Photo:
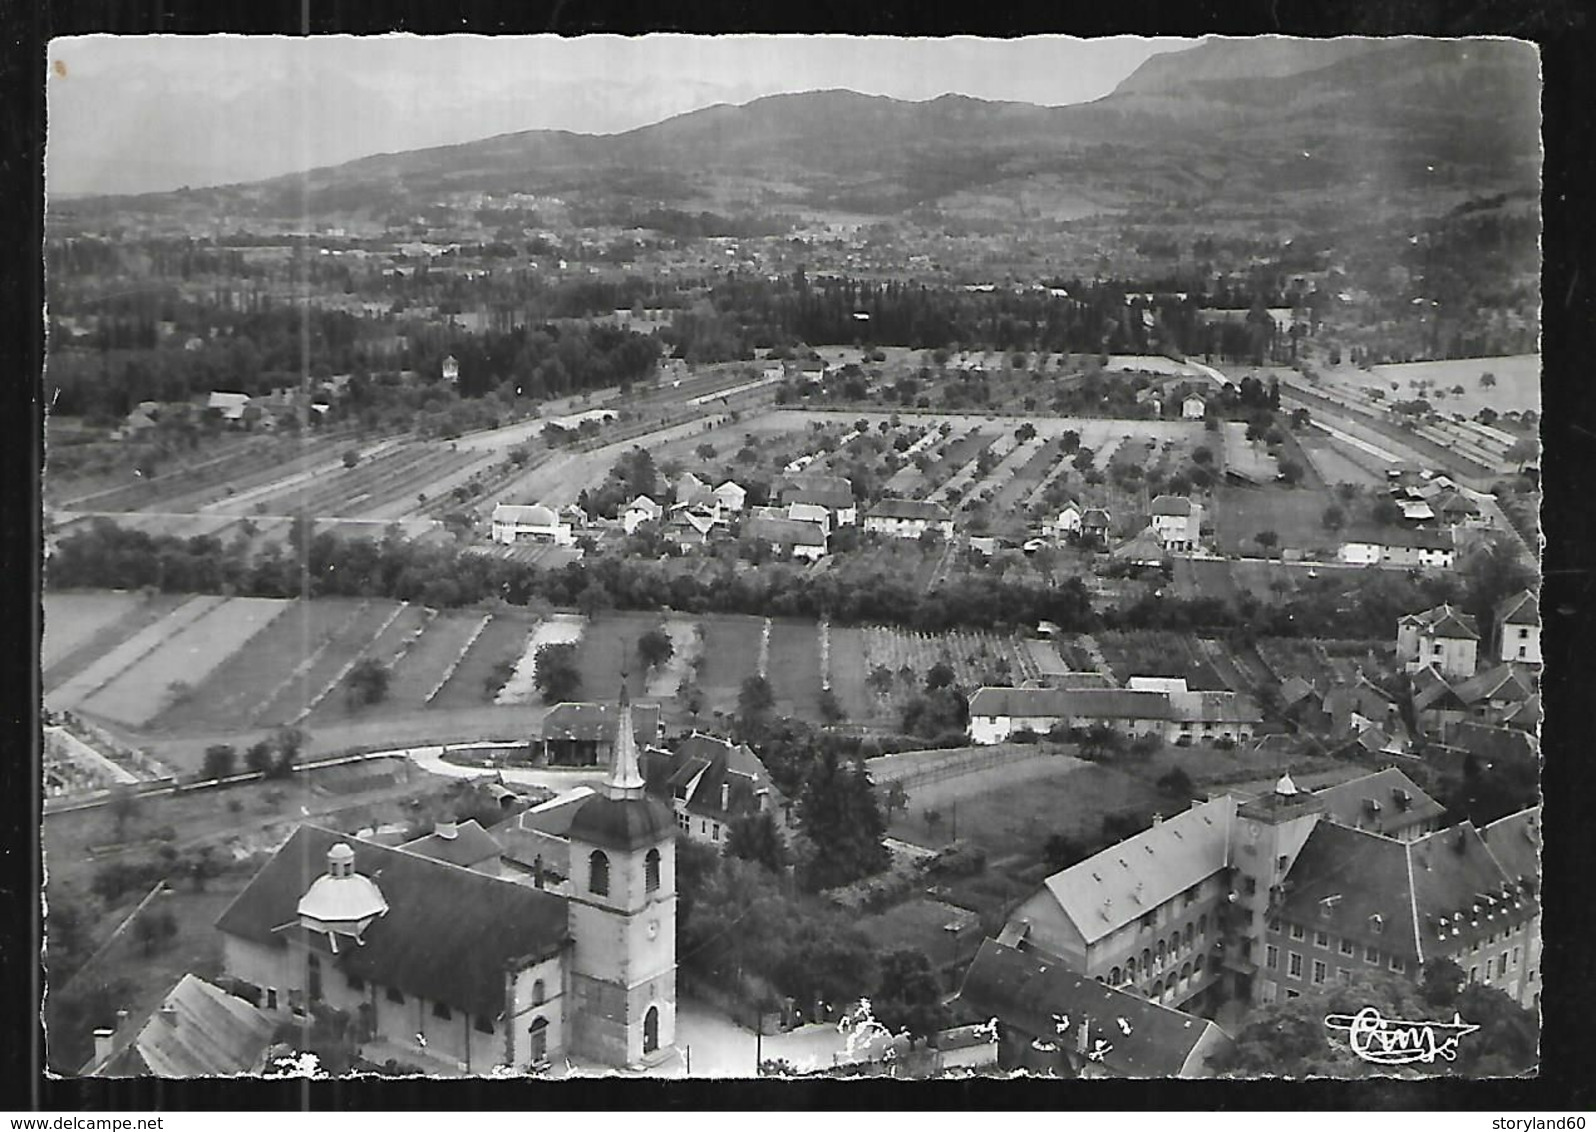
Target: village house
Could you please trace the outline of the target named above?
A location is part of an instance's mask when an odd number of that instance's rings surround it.
[[[824,508],[838,527],[856,525],[858,517],[857,506],[851,482],[844,477],[813,474],[792,477],[780,490],[779,497],[781,504],[789,508],[800,505]]]
[[[250,395],[235,392],[213,391],[209,396],[206,407],[207,412],[213,412],[224,422],[230,425],[236,425],[242,423],[251,400]]]
[[[1502,664],[1482,671],[1455,685],[1454,689],[1458,699],[1472,717],[1490,722],[1502,722],[1504,718],[1536,695],[1535,683],[1530,671],[1513,664]]]
[[[1162,566],[1169,555],[1166,545],[1152,527],[1146,527],[1124,542],[1113,548],[1109,556],[1115,561],[1142,568]]]
[[[1206,404],[1202,397],[1195,394],[1190,394],[1181,402],[1181,414],[1183,419],[1190,420],[1202,420],[1206,412]]]
[[[1082,525],[1083,511],[1077,503],[1069,502],[1061,509],[1050,525],[1050,533],[1052,537],[1061,539],[1080,532]]]
[[[791,803],[775,784],[761,761],[749,747],[696,731],[678,741],[671,750],[652,748],[643,752],[641,765],[649,793],[671,805],[679,829],[691,840],[720,847],[724,845],[734,821],[769,812],[781,830],[791,825]]]
[[[719,524],[718,516],[695,506],[690,507],[678,505],[672,507],[664,528],[665,536],[684,550],[701,549],[709,544],[712,533]]]
[[[459,362],[453,355],[448,355],[441,362],[441,374],[442,380],[451,385],[457,385],[459,380]]]
[[[1411,673],[1412,704],[1416,721],[1420,729],[1428,735],[1445,739],[1456,725],[1469,716],[1468,706],[1453,687],[1436,668],[1427,665]]]
[[[1542,662],[1538,600],[1534,591],[1525,590],[1506,599],[1497,609],[1494,623],[1497,660],[1537,665]]]
[[[714,489],[711,493],[725,512],[739,513],[744,509],[747,493],[745,489],[733,481],[727,480]]]
[[[784,517],[789,520],[811,524],[818,528],[823,535],[829,536],[831,532],[831,512],[826,508],[818,504],[799,502],[794,502],[787,505]],[[775,517],[781,517],[779,513]]]
[[[704,497],[713,494],[706,483],[692,472],[686,472],[678,477],[674,485],[674,503],[678,505],[688,505],[697,502]]]
[[[227,973],[258,991],[264,1012],[275,1020],[302,1018],[317,1003],[348,1013],[366,1059],[402,1061],[435,1072],[484,1076],[504,1071],[526,1072],[557,1058],[607,1067],[650,1066],[671,1057],[675,1031],[675,823],[667,808],[646,795],[625,696],[615,710],[622,721],[605,783],[577,803],[566,829],[571,885],[566,895],[308,825],[301,825],[224,912],[219,921]]]
[[[941,505],[930,501],[895,498],[883,498],[864,517],[863,527],[866,532],[902,538],[917,538],[929,531],[937,532],[945,540],[951,540],[953,535],[953,519],[951,513]]]
[[[664,508],[648,496],[641,494],[624,507],[621,517],[623,528],[627,534],[632,534],[643,524],[649,522],[658,522],[664,514]]]
[[[544,505],[516,505],[500,503],[495,505],[491,520],[491,537],[494,542],[511,545],[521,542],[538,542],[561,546],[574,546],[576,541],[571,524],[562,520],[554,510]]]
[[[1410,673],[1426,666],[1434,667],[1442,676],[1457,679],[1466,679],[1474,674],[1477,661],[1478,636],[1472,617],[1447,604],[1429,610],[1399,618],[1396,643],[1397,657]]]
[[[1234,692],[1126,688],[982,687],[969,700],[969,734],[973,744],[1003,743],[1019,732],[1046,734],[1055,728],[1082,729],[1101,723],[1128,737],[1153,735],[1169,743],[1222,739],[1238,742],[1250,739],[1262,716],[1255,701]]]
[[[1209,1061],[1228,1053],[1234,1041],[1215,1023],[1082,976],[1039,955],[987,939],[964,977],[956,1003],[968,1014],[998,1021],[998,1065],[1003,1069],[1066,1077],[1115,1077],[1141,1079],[1199,1078],[1214,1075]]]
[[[777,516],[753,516],[742,525],[741,537],[746,542],[765,546],[776,553],[810,561],[817,560],[827,554],[827,537],[823,529],[815,523]]]
[[[1452,568],[1455,560],[1455,546],[1451,530],[1416,529],[1389,527],[1348,532],[1338,551],[1338,560],[1349,565],[1378,565],[1400,567]]]
[[[94,1030],[94,1053],[79,1075],[107,1078],[140,1077],[184,1078],[258,1075],[264,1072],[278,1021],[273,1015],[189,972],[167,992],[158,1008],[138,1022],[130,1021],[127,1011],[119,1011],[117,1027]]]
[[[1079,529],[1079,533],[1082,539],[1106,541],[1112,526],[1111,514],[1104,508],[1090,508],[1082,513]]]

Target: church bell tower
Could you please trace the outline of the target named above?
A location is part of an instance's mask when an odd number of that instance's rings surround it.
[[[645,794],[629,699],[623,674],[608,776],[598,793],[579,807],[569,828],[570,858],[569,926],[574,943],[571,961],[572,1045],[578,1056],[613,1065],[647,1064],[665,1058],[674,1044],[676,960],[675,820],[667,806]]]

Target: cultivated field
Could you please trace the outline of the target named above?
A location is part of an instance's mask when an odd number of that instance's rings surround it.
[[[490,687],[490,679],[500,664],[515,662],[524,654],[527,641],[534,626],[531,617],[521,610],[494,614],[458,660],[458,664],[430,703],[441,708],[476,706],[486,708],[491,704],[491,694],[498,689]]]
[[[43,598],[44,635],[41,656],[41,668],[47,672],[71,653],[138,607],[144,599],[136,593],[118,592],[46,593]]]
[[[558,644],[574,644],[581,640],[585,621],[578,616],[566,614],[554,614],[535,625],[522,654],[515,663],[515,670],[494,698],[494,703],[500,706],[533,702],[538,695],[536,681],[539,652],[545,647]]]
[[[258,598],[231,598],[211,610],[207,615],[174,633],[96,693],[81,701],[81,710],[126,726],[141,727],[157,716],[168,702],[186,697],[216,669],[293,604],[285,600]]]
[[[46,689],[46,706],[52,710],[75,710],[89,697],[158,648],[175,632],[198,620],[227,599],[214,596],[201,596],[188,599],[161,619],[145,625],[94,659],[91,663],[56,687]]]
[[[1472,417],[1486,406],[1498,412],[1541,410],[1541,357],[1533,354],[1487,358],[1461,359],[1375,366],[1368,372],[1348,365],[1320,370],[1323,382],[1357,391],[1361,396],[1376,388],[1388,399],[1410,399],[1420,396],[1421,382],[1429,391],[1425,397],[1443,411]],[[1479,379],[1488,372],[1495,378],[1494,386],[1482,386]],[[1434,396],[1435,389],[1447,390],[1447,396],[1439,401]],[[1393,392],[1391,383],[1396,382],[1399,388]]]

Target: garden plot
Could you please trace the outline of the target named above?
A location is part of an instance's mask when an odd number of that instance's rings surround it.
[[[980,468],[980,458],[983,451],[1000,461],[1018,446],[1019,442],[1011,434],[1002,434],[995,437],[982,437],[985,441],[966,463],[962,465],[954,475],[931,493],[929,497],[932,501],[945,503],[962,498],[982,475]]]
[[[160,646],[175,633],[201,618],[227,599],[216,596],[199,596],[188,600],[159,621],[146,626],[90,664],[46,696],[46,705],[51,711],[74,710],[85,700]]]
[[[672,616],[666,620],[663,627],[672,642],[673,652],[669,661],[649,675],[645,694],[649,699],[662,701],[675,698],[683,681],[697,657],[702,643],[694,620]]]
[[[577,644],[582,638],[586,622],[582,616],[573,614],[553,614],[534,625],[526,645],[509,679],[495,696],[494,703],[501,706],[529,704],[539,701],[536,679],[537,656],[540,650],[547,646],[559,644]]]
[[[1229,690],[1229,686],[1191,638],[1184,634],[1168,632],[1107,632],[1097,634],[1095,638],[1117,681],[1124,685],[1133,676],[1185,678],[1191,690]]]
[[[1036,493],[1040,492],[1042,483],[1050,478],[1056,462],[1060,463],[1061,442],[1055,438],[1044,441],[1039,439],[1030,446],[1030,454],[1024,462],[1011,467],[1009,475],[992,497],[991,506],[995,514],[1010,514],[1016,512],[1023,501],[1027,501]]]
[[[45,593],[43,597],[44,630],[41,651],[41,667],[46,671],[136,609],[144,601],[139,594],[120,591],[89,591],[66,593]]]
[[[818,719],[821,684],[819,636],[817,622],[774,619],[769,622],[770,630],[768,641],[766,674],[776,698],[777,714],[788,714],[807,719]]]
[[[968,507],[978,496],[993,493],[1007,486],[1019,470],[1038,454],[1046,442],[1039,437],[1022,442],[1010,436],[1002,438],[987,451],[999,457],[999,462],[983,475],[979,475],[962,489],[955,505],[956,510]]]
[[[483,615],[462,611],[445,611],[432,620],[402,659],[395,664],[390,677],[389,701],[397,705],[415,707],[424,704],[428,695],[443,681],[451,666],[461,655],[484,620]]]
[[[530,625],[527,616],[510,613],[493,614],[461,655],[448,677],[428,703],[438,708],[479,707],[488,702],[488,692],[497,667],[504,662],[512,663],[524,652]]]
[[[348,659],[343,670],[311,706],[310,718],[313,724],[334,719],[345,719],[353,712],[361,711],[370,705],[352,703],[348,697],[348,677],[358,660],[370,658],[391,671],[425,631],[426,626],[436,614],[424,607],[405,603],[395,610],[393,617],[362,652]],[[385,700],[391,700],[391,675],[390,688]]]
[[[293,604],[287,600],[260,598],[232,598],[213,608],[210,613],[175,633],[94,694],[82,701],[82,709],[108,720],[140,728],[160,714],[167,702],[185,698],[212,672]]]
[[[763,633],[764,618],[736,615],[716,615],[704,618],[705,636],[703,648],[704,662],[699,680],[709,710],[736,711],[738,693],[744,680],[757,672]]]
[[[1298,444],[1313,469],[1326,484],[1350,483],[1361,486],[1381,486],[1387,481],[1382,468],[1370,455],[1312,430],[1305,430],[1297,435]]]
[[[364,603],[313,651],[304,656],[293,672],[255,710],[251,723],[258,726],[273,726],[295,722],[327,694],[355,660],[359,659],[402,608],[398,603],[373,601]]]

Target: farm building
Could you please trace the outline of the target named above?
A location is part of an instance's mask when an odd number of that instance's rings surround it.
[[[895,498],[887,498],[880,501],[865,514],[863,527],[866,532],[883,534],[894,537],[917,538],[928,531],[937,531],[945,539],[951,540],[953,533],[953,521],[951,513],[941,505],[930,501]]]
[[[709,543],[712,530],[718,525],[718,517],[695,507],[689,508],[678,505],[673,507],[665,526],[665,535],[684,549],[702,548]]]
[[[1494,623],[1497,657],[1500,661],[1532,664],[1540,664],[1542,659],[1538,607],[1538,599],[1533,591],[1525,590],[1506,599],[1497,609]]]
[[[1082,527],[1083,512],[1079,505],[1072,502],[1065,505],[1059,512],[1051,524],[1050,532],[1056,539],[1079,533]]]
[[[1346,535],[1338,551],[1339,562],[1355,565],[1382,565],[1386,566],[1451,568],[1455,560],[1454,539],[1450,530],[1391,528],[1362,529]]]
[[[1155,567],[1163,564],[1167,556],[1166,548],[1153,528],[1148,527],[1113,549],[1110,556],[1115,561],[1142,567]]]
[[[653,1065],[673,1056],[675,1009],[675,824],[667,807],[646,795],[624,695],[614,714],[622,720],[604,786],[575,805],[563,839],[580,899],[307,825],[300,826],[218,919],[228,973],[258,988],[267,1014],[284,1021],[320,1002],[352,1014],[369,1035],[362,1052],[373,1061],[393,1058],[441,1071],[477,1076],[526,1071],[561,1056],[606,1066]]]
[[[161,1004],[151,1015],[136,1023],[125,1020],[126,1011],[120,1012],[118,1027],[94,1031],[95,1053],[80,1075],[109,1078],[138,1077],[184,1078],[259,1075],[266,1067],[266,1059],[278,1021],[250,1003],[190,973],[183,976],[164,996]]]
[[[543,756],[550,765],[579,766],[601,765],[610,758],[618,733],[618,712],[610,703],[584,702],[567,702],[556,705],[544,719],[542,730]],[[636,704],[630,706],[631,734],[644,747],[658,743],[660,736],[660,707],[656,704]]]
[[[989,939],[983,943],[961,986],[957,1003],[973,1015],[998,1020],[998,1064],[1002,1069],[1085,1077],[1165,1078],[1210,1076],[1209,1059],[1230,1049],[1232,1039],[1214,1023],[1158,1004],[1079,975],[1036,954]]]
[[[679,505],[697,503],[702,497],[712,494],[707,484],[692,472],[685,472],[677,479],[674,485],[674,502]]]
[[[459,376],[459,362],[452,354],[442,359],[441,368],[441,374],[442,380],[452,385],[458,384]]]
[[[1473,618],[1446,604],[1430,610],[1399,618],[1396,643],[1397,660],[1404,662],[1409,672],[1428,666],[1436,668],[1443,676],[1464,680],[1474,674],[1477,661],[1478,636]]]
[[[821,505],[801,502],[794,502],[787,505],[785,516],[788,520],[806,523],[816,526],[827,537],[831,532],[831,512]]]
[[[1079,526],[1079,532],[1082,537],[1102,540],[1107,538],[1112,527],[1112,519],[1108,510],[1101,508],[1090,508],[1082,513]]]
[[[491,521],[491,536],[493,541],[508,545],[520,542],[543,542],[558,546],[574,546],[575,538],[570,524],[562,520],[554,510],[542,505],[516,505],[499,503],[495,506]]]
[[[1168,742],[1210,738],[1249,739],[1261,716],[1256,704],[1235,692],[1085,688],[1081,689],[982,687],[969,699],[969,734],[974,744],[1002,743],[1018,732],[1047,733],[1056,727],[1085,729],[1102,723],[1125,735],[1154,735]]]
[[[1436,668],[1426,665],[1411,673],[1412,704],[1417,725],[1427,734],[1444,737],[1469,714],[1467,706],[1454,689]]]
[[[641,765],[648,792],[671,804],[679,829],[692,840],[720,847],[729,836],[731,824],[741,818],[768,812],[782,829],[791,822],[791,804],[774,783],[764,765],[748,747],[696,732],[679,741],[671,751],[652,748],[643,752]]]
[[[1201,504],[1183,496],[1161,495],[1152,500],[1150,507],[1152,528],[1165,551],[1191,551],[1198,548],[1200,539],[1202,508]]]
[[[1513,712],[1536,695],[1534,679],[1528,670],[1512,664],[1503,664],[1485,670],[1455,685],[1456,694],[1473,716],[1490,720],[1502,718]]]
[[[1192,420],[1202,420],[1206,412],[1206,402],[1199,396],[1191,393],[1181,402],[1181,414],[1183,419]]]
[[[849,526],[857,523],[857,506],[851,482],[840,476],[807,475],[794,477],[780,490],[779,497],[782,504],[788,506],[802,504],[823,507],[831,514],[837,526]]]
[[[774,552],[813,561],[825,556],[827,552],[827,538],[825,532],[816,524],[791,518],[756,516],[744,523],[741,534],[744,541],[767,546]]]

